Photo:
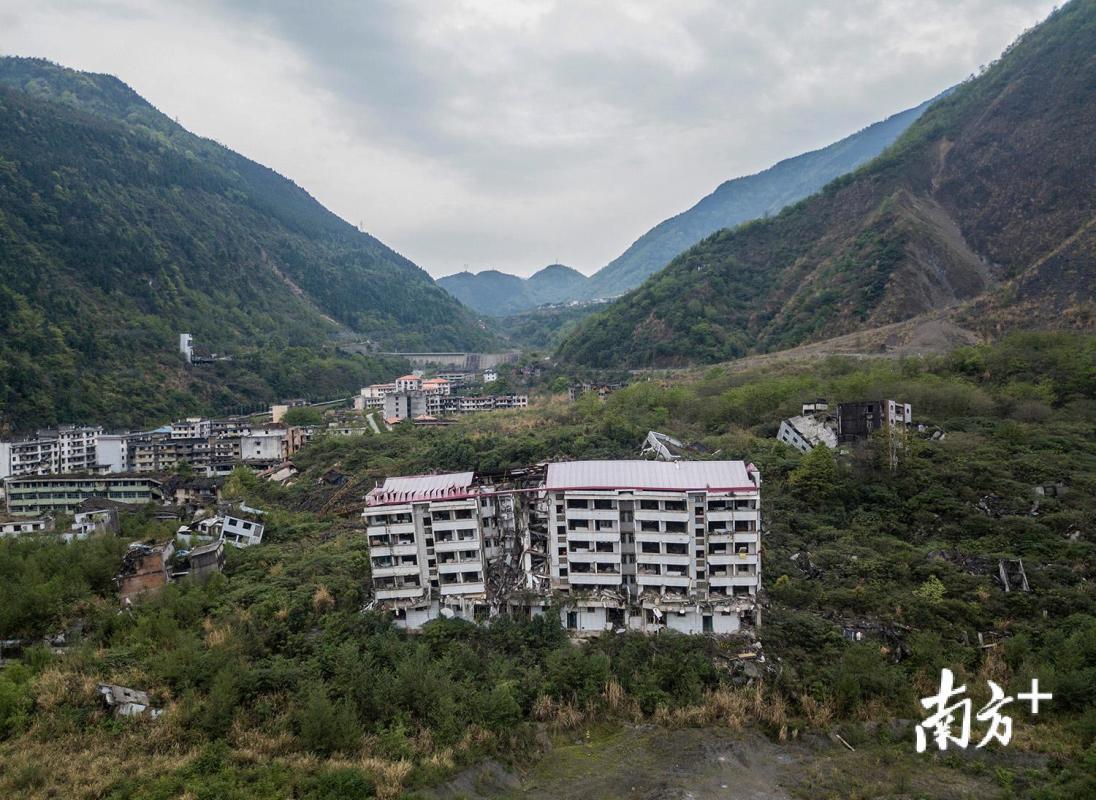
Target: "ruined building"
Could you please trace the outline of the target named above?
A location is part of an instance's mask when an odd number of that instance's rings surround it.
[[[369,494],[365,511],[376,606],[393,612],[400,624],[413,629],[438,616],[483,620],[502,612],[536,615],[558,607],[563,625],[577,632],[624,628],[651,631],[670,628],[687,633],[731,633],[759,622],[756,597],[760,581],[760,476],[756,468],[738,461],[588,461],[551,464],[490,477],[466,473],[389,479]]]

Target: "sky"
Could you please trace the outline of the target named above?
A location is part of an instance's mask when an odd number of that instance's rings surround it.
[[[589,274],[608,263],[656,223],[689,207],[722,182],[829,143],[933,96],[990,63],[1016,36],[1048,15],[1054,0],[386,0],[100,0],[0,0],[0,54],[44,57],[69,67],[116,75],[178,122],[290,177],[338,215],[376,236],[433,274],[492,269],[527,275],[550,263],[566,263]]]

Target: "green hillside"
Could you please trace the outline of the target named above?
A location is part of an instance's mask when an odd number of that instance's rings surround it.
[[[914,108],[900,112],[826,147],[784,160],[756,174],[726,181],[691,208],[658,224],[635,242],[622,254],[592,276],[585,289],[584,297],[614,297],[634,288],[667,265],[673,258],[716,231],[779,212],[783,208],[816,192],[832,180],[859,167],[878,155],[891,144],[934,102],[936,97]]]
[[[1016,42],[996,64],[933,105],[883,156],[777,216],[718,233],[676,258],[664,271],[578,328],[559,349],[562,358],[591,365],[642,366],[729,359],[753,351],[774,350],[978,301],[959,321],[989,332],[1013,326],[1091,326],[1095,316],[1091,286],[1096,285],[1096,184],[1091,179],[1091,165],[1096,162],[1096,0],[1074,0]]]
[[[0,58],[0,381],[0,424],[20,428],[42,423],[97,419],[134,423],[140,416],[114,407],[118,397],[131,397],[145,410],[263,400],[276,392],[279,376],[323,355],[319,351],[336,336],[367,336],[389,347],[478,348],[492,341],[479,323],[413,263],[336,217],[289,180],[213,142],[192,135],[152,107],[116,78],[71,71],[39,59]],[[202,345],[239,356],[234,371],[212,380],[186,372],[175,352],[178,332],[189,330]],[[360,360],[342,365],[349,382],[368,370]],[[293,345],[308,349],[279,364]],[[178,403],[165,403],[167,392],[179,392]],[[259,351],[266,369],[252,368]]]

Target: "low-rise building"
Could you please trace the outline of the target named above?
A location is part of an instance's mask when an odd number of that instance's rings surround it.
[[[105,498],[127,504],[158,502],[162,497],[160,481],[147,475],[121,474],[117,475],[57,475],[10,478],[5,482],[7,508],[10,515],[35,516],[44,514],[73,513],[85,499],[94,497]]]
[[[499,377],[497,370],[492,368],[488,368],[483,371],[483,383],[489,383],[497,381]]]
[[[53,529],[53,520],[47,517],[39,518],[15,518],[0,516],[0,537],[17,536],[24,534],[45,532]]]
[[[170,439],[196,439],[207,438],[212,435],[212,421],[199,417],[189,417],[185,419],[173,422],[171,426],[170,435]]]
[[[233,515],[225,515],[221,523],[221,536],[224,541],[239,548],[244,548],[261,543],[265,527],[264,524],[255,520]]]
[[[142,595],[147,595],[159,593],[170,580],[170,562],[174,553],[174,543],[170,541],[160,544],[151,543],[132,543],[123,558],[122,568],[115,579],[120,599],[125,605]]]

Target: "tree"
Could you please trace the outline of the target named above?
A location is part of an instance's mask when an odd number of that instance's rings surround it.
[[[843,481],[833,453],[828,447],[818,446],[809,451],[801,460],[799,465],[793,470],[788,479],[789,485],[800,499],[812,505],[822,505],[834,500],[840,493]]]
[[[323,423],[323,413],[317,409],[303,406],[297,406],[289,409],[284,416],[282,421],[289,426],[295,426],[304,427],[317,426]]]

